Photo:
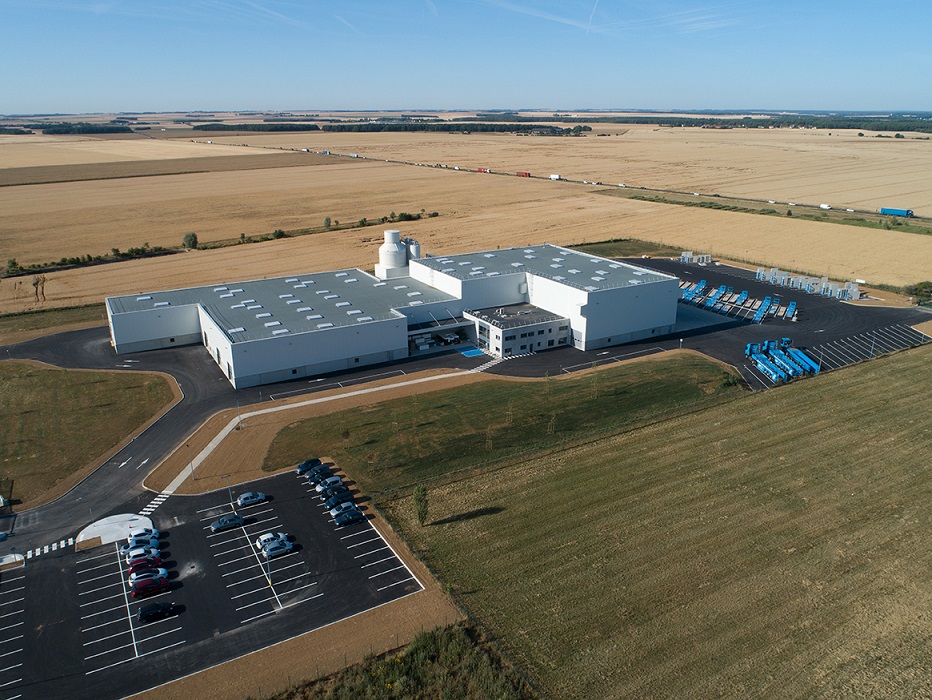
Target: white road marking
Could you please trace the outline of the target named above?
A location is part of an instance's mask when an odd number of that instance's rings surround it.
[[[411,580],[416,580],[420,586],[421,585],[419,580],[415,579],[417,578],[413,576],[402,580],[377,589],[377,593],[387,589],[401,584]]]
[[[387,570],[368,577],[370,580],[375,578],[400,569],[405,568],[403,564],[401,565]]]

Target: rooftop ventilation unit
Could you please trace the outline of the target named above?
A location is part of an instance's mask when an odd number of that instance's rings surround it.
[[[306,316],[307,321],[308,320],[313,320],[322,318],[322,314],[313,314],[311,315]]]
[[[347,315],[357,315],[362,313],[362,311],[358,309],[353,309],[348,311],[347,310]]]
[[[294,283],[299,281],[298,278],[289,278],[284,281],[287,283]]]
[[[273,321],[267,322],[263,325],[268,328],[277,326],[281,325],[281,322],[276,320],[277,321]]]
[[[227,291],[228,289],[228,287],[224,286],[222,287],[217,287],[212,290],[215,292]]]
[[[279,329],[272,331],[272,335],[279,335],[286,334],[290,332],[288,329]]]
[[[330,300],[339,298],[339,295],[335,294],[331,294],[327,295],[324,295],[323,299]]]
[[[356,278],[349,278],[344,280],[344,283],[354,283],[358,281],[358,279]]]
[[[221,294],[219,298],[233,298],[235,294],[231,293],[223,293],[225,294]]]
[[[306,306],[304,307],[297,308],[296,311],[300,313],[303,312],[311,311],[314,309],[311,307]]]
[[[237,288],[239,289],[233,289],[229,291],[234,294],[237,293],[241,293],[245,290],[241,288]]]
[[[279,296],[280,299],[284,299],[293,298],[294,296],[293,294],[289,293],[288,294],[284,294],[280,295]]]
[[[170,306],[170,302],[166,301],[160,301],[162,302],[157,302],[152,305],[155,307],[159,307]]]
[[[374,319],[370,316],[363,316],[356,319],[355,318],[356,322],[360,322],[371,321]]]
[[[373,287],[383,287],[388,285],[386,284],[388,283],[384,282],[373,283]]]
[[[328,294],[330,293],[330,290],[322,289],[324,290],[317,290],[315,293],[319,295]]]
[[[150,295],[146,296],[141,296],[136,298],[136,302],[151,300],[153,296]]]
[[[272,316],[273,315],[269,312],[261,312],[263,313],[256,314],[256,318],[267,318]]]
[[[338,272],[334,274],[336,278],[346,277],[349,274],[346,272]]]
[[[285,302],[287,303],[285,304],[290,305],[302,303],[300,299],[292,299]]]
[[[231,305],[231,310],[234,309],[236,309],[245,308],[245,304],[241,303],[239,304]]]
[[[326,322],[324,323],[317,324],[317,329],[322,329],[326,328],[333,327],[333,323]]]
[[[351,303],[347,301],[343,301],[341,302],[337,302],[335,306],[339,308],[342,307],[350,306],[352,304]]]
[[[246,306],[247,310],[252,310],[264,308],[259,304],[252,304],[254,305],[250,305]]]

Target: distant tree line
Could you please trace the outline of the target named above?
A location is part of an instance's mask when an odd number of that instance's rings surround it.
[[[83,122],[59,122],[61,123],[41,124],[30,124],[25,127],[36,130],[41,130],[46,134],[58,135],[67,134],[96,134],[119,133],[132,133],[132,129],[127,126],[118,124],[94,124]]]
[[[26,135],[34,133],[32,130],[13,127],[0,127],[0,134],[7,135]]]
[[[199,124],[192,127],[194,130],[217,131],[240,131],[263,132],[293,132],[316,131],[320,130],[319,126],[315,124],[275,123],[219,124],[209,123],[211,124]]]
[[[745,117],[739,118],[695,117],[676,117],[656,115],[618,116],[594,116],[586,113],[584,121],[596,123],[639,124],[673,127],[760,128],[801,128],[805,127],[827,129],[864,129],[878,131],[905,131],[932,133],[932,119],[929,115],[912,117],[899,115],[889,118],[849,116],[828,117],[809,115],[783,115],[766,118]],[[473,117],[462,117],[451,120],[455,122],[527,122],[540,119],[540,116],[523,116],[513,113],[480,113]],[[562,123],[577,123],[581,120],[579,116],[555,115],[547,120]]]
[[[505,123],[471,123],[467,126],[461,123],[442,122],[438,123],[428,122],[370,122],[329,124],[325,124],[321,130],[336,132],[442,132],[446,133],[479,132],[533,132],[554,135],[560,135],[567,131],[553,125]],[[586,130],[590,127],[581,127]]]

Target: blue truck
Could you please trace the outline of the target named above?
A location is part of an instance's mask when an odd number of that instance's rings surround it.
[[[878,212],[882,215],[897,216],[908,218],[912,218],[914,214],[912,210],[895,208],[880,208]]]

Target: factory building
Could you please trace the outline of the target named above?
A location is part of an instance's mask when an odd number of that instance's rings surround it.
[[[399,230],[386,231],[374,275],[353,269],[106,298],[112,345],[119,354],[197,343],[202,343],[235,388],[289,380],[406,358],[468,341],[492,356],[506,357],[570,345],[584,351],[670,333],[675,322],[679,288],[677,278],[635,266],[547,244],[535,246],[440,257],[421,257],[418,242],[401,238]]]

